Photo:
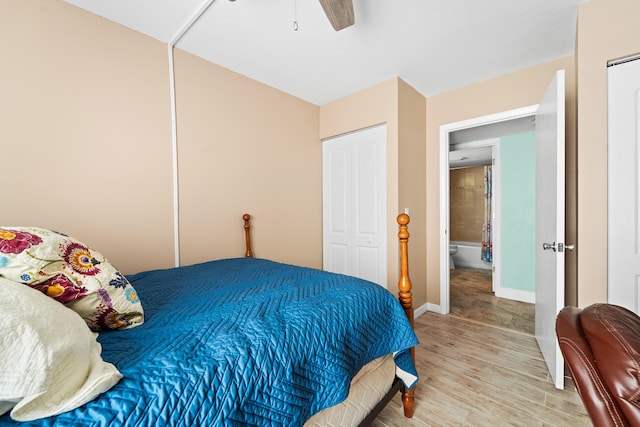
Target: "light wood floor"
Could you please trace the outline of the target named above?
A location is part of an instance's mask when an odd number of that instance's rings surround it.
[[[535,305],[507,299],[495,297],[492,291],[492,274],[490,270],[471,268],[458,267],[450,271],[450,314],[490,325],[503,327],[531,334],[535,334]]]
[[[411,419],[404,418],[399,396],[395,397],[372,424],[376,427],[414,426],[493,426],[541,426],[576,427],[592,425],[577,394],[567,378],[567,390],[556,390],[548,375],[542,356],[531,333],[508,329],[502,321],[495,321],[494,327],[489,320],[468,319],[459,315],[443,315],[427,312],[416,320],[415,330],[421,344],[416,349],[416,363],[420,378],[416,391],[415,416]],[[502,317],[495,315],[488,318],[494,320]]]

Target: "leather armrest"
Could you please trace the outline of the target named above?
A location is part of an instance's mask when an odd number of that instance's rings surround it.
[[[598,370],[594,355],[584,333],[580,319],[581,309],[573,307],[566,307],[560,311],[556,321],[556,331],[560,348],[579,394],[591,419],[595,426],[629,426],[629,423],[612,395],[606,387],[602,380]]]
[[[603,382],[615,400],[630,425],[640,426],[640,317],[631,311],[623,307],[611,304],[594,304],[585,308],[580,316],[580,320],[584,333],[587,337]]]

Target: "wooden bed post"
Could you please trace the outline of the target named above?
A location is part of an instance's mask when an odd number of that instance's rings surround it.
[[[400,275],[398,283],[399,296],[399,300],[412,327],[414,327],[414,312],[412,300],[412,285],[408,271],[408,240],[409,236],[407,224],[409,223],[410,219],[408,215],[403,213],[403,214],[398,215],[397,220],[399,227],[398,235],[400,246]]]
[[[250,258],[254,257],[253,256],[251,245],[250,226],[250,216],[249,214],[245,214],[243,215],[244,225],[245,234],[246,248],[245,257]]]
[[[408,272],[408,242],[409,234],[407,230],[407,225],[410,221],[410,217],[405,213],[398,215],[397,220],[399,227],[398,235],[400,246],[400,275],[398,283],[399,296],[399,300],[413,329],[414,326],[414,312],[412,298],[412,284]],[[402,395],[402,399],[405,417],[411,418],[413,416],[414,404],[414,389],[409,390],[403,387]],[[415,349],[411,347],[410,352],[412,358],[415,364]]]

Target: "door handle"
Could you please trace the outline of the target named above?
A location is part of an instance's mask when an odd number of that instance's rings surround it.
[[[562,244],[564,243],[558,243],[555,242],[551,243],[543,243],[543,250],[553,250],[554,252],[558,251],[559,252],[563,252],[566,250],[570,251],[574,251],[575,247],[575,245],[574,244],[568,245]]]

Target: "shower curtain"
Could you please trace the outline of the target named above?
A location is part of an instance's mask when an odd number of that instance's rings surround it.
[[[484,193],[485,199],[484,218],[482,242],[481,259],[483,261],[491,263],[492,261],[492,230],[491,226],[492,212],[492,166],[484,166],[484,184],[485,188]]]

